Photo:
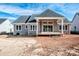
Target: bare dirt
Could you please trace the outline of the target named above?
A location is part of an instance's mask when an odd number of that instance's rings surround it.
[[[0,35],[0,56],[79,56],[79,35],[64,35],[63,37],[61,36],[45,36],[31,37],[19,37],[21,36],[17,37],[9,37],[6,35]]]

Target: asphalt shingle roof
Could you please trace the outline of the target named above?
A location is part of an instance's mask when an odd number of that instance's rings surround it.
[[[49,9],[46,10],[39,15],[38,17],[63,17],[63,16]]]
[[[29,21],[30,16],[20,16],[18,19],[13,22],[14,23],[27,23],[28,19]]]
[[[0,24],[1,24],[6,20],[8,19],[0,18]]]
[[[23,23],[32,22],[36,22],[35,16],[36,17],[65,17],[49,9],[48,9],[46,10],[40,14],[34,14],[30,16],[20,16],[16,21],[15,19],[14,23]],[[69,23],[68,19],[66,17],[64,20],[65,23]]]

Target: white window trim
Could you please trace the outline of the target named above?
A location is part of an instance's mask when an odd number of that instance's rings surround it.
[[[42,32],[45,32],[43,30],[43,26],[46,25],[52,25],[53,29],[52,33],[53,31],[54,33],[54,28],[53,24],[43,24],[42,27]]]
[[[62,26],[64,26],[63,31],[67,31],[68,31],[68,27],[67,26],[67,30],[65,29],[65,25]],[[60,28],[60,25],[58,25],[59,32],[60,30],[61,32]]]
[[[17,31],[22,31],[22,25],[14,25],[17,26],[18,26],[18,29],[15,30]],[[20,26],[21,26],[21,30],[19,30],[19,27]]]
[[[37,25],[31,25],[30,26],[30,30],[29,31],[35,31],[38,29],[35,29],[36,26],[37,28]],[[33,30],[31,30],[31,26],[32,26],[32,29]],[[34,29],[33,27],[34,26]]]
[[[29,29],[28,28],[28,26],[29,25],[25,25],[25,29]],[[26,27],[27,26],[27,28]]]

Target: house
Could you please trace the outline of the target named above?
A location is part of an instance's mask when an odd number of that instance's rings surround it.
[[[75,32],[79,32],[79,13],[76,13],[72,21],[71,26],[71,31]]]
[[[28,16],[21,16],[15,21],[14,21],[13,25],[14,23],[14,35],[56,35],[69,34],[70,32],[70,22],[67,20],[68,19],[63,16],[49,9],[48,9],[39,14]]]
[[[9,33],[13,32],[13,26],[11,22],[9,22],[11,21],[5,18],[0,18],[0,34],[3,33]]]

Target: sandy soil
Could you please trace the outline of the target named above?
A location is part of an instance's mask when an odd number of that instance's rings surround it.
[[[27,56],[36,55],[41,56],[39,55],[44,56],[79,56],[79,35],[64,35],[63,37],[61,36],[45,36],[31,37],[9,37],[6,35],[0,35],[0,55],[3,56]]]

